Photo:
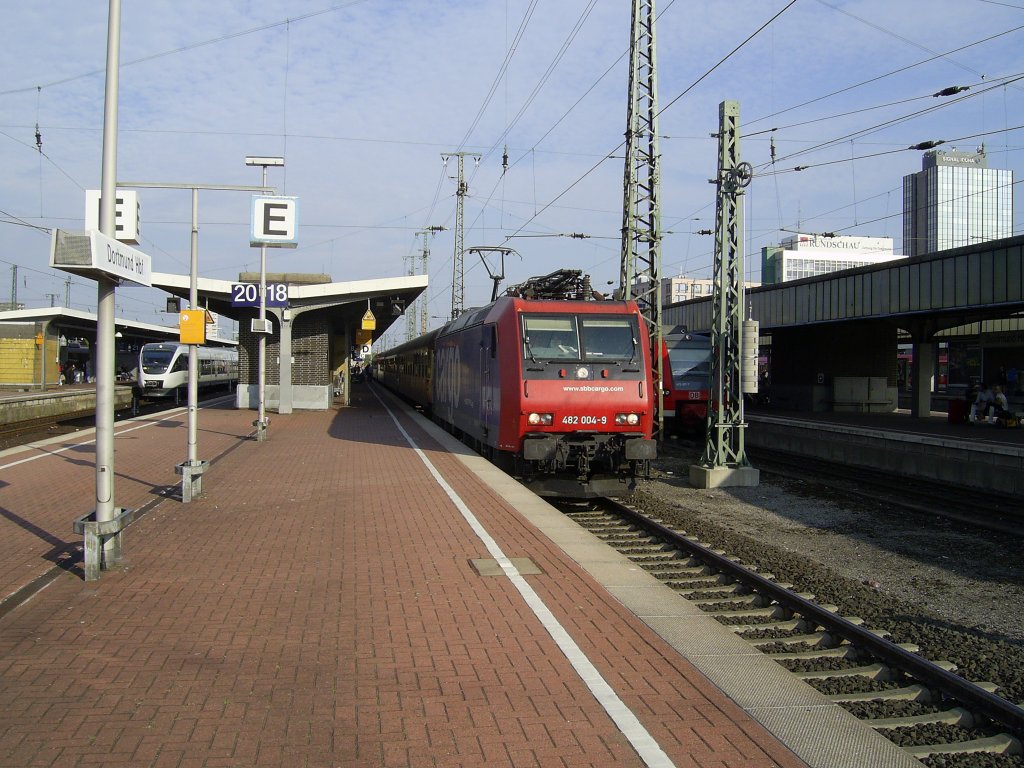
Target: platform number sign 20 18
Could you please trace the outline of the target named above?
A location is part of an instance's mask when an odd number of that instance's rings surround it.
[[[231,291],[231,307],[256,307],[260,306],[259,295],[259,284],[247,283],[245,284],[232,284]],[[281,283],[269,283],[265,286],[267,290],[265,306],[270,307],[288,307],[288,285]]]

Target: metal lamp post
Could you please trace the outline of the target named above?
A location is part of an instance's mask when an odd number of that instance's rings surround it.
[[[266,246],[262,245],[260,249],[259,323],[260,329],[258,343],[258,417],[254,425],[256,429],[256,438],[258,442],[266,441],[268,423],[265,406],[266,376],[265,371],[267,334],[266,323]],[[262,168],[262,186],[266,187],[267,170],[268,166],[279,167],[284,167],[284,157],[254,156],[247,156],[244,163],[248,166],[258,166]]]

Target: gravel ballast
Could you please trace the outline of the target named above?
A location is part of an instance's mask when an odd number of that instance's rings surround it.
[[[831,487],[763,474],[758,488],[695,489],[688,484],[688,467],[696,458],[681,453],[658,460],[651,480],[642,484],[629,501],[672,527],[681,529],[795,585],[797,590],[815,593],[818,602],[836,604],[845,616],[861,616],[869,627],[888,630],[895,641],[919,644],[923,656],[954,662],[968,680],[997,682],[1002,696],[1019,703],[1024,700],[1024,584],[1021,561],[1021,539],[1002,533],[979,532],[937,516],[907,512],[893,504],[848,499]]]

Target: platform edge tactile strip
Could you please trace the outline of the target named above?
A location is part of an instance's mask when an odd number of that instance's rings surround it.
[[[818,707],[809,707],[796,718],[788,708],[750,708],[748,713],[797,753],[813,768],[830,766],[856,768],[922,768],[920,761],[893,743],[870,729],[864,734],[865,725],[840,707],[829,705]]]

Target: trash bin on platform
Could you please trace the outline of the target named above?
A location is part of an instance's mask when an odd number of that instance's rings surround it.
[[[948,423],[953,424],[961,424],[966,423],[967,419],[968,407],[966,400],[958,399],[952,399],[948,401]]]

